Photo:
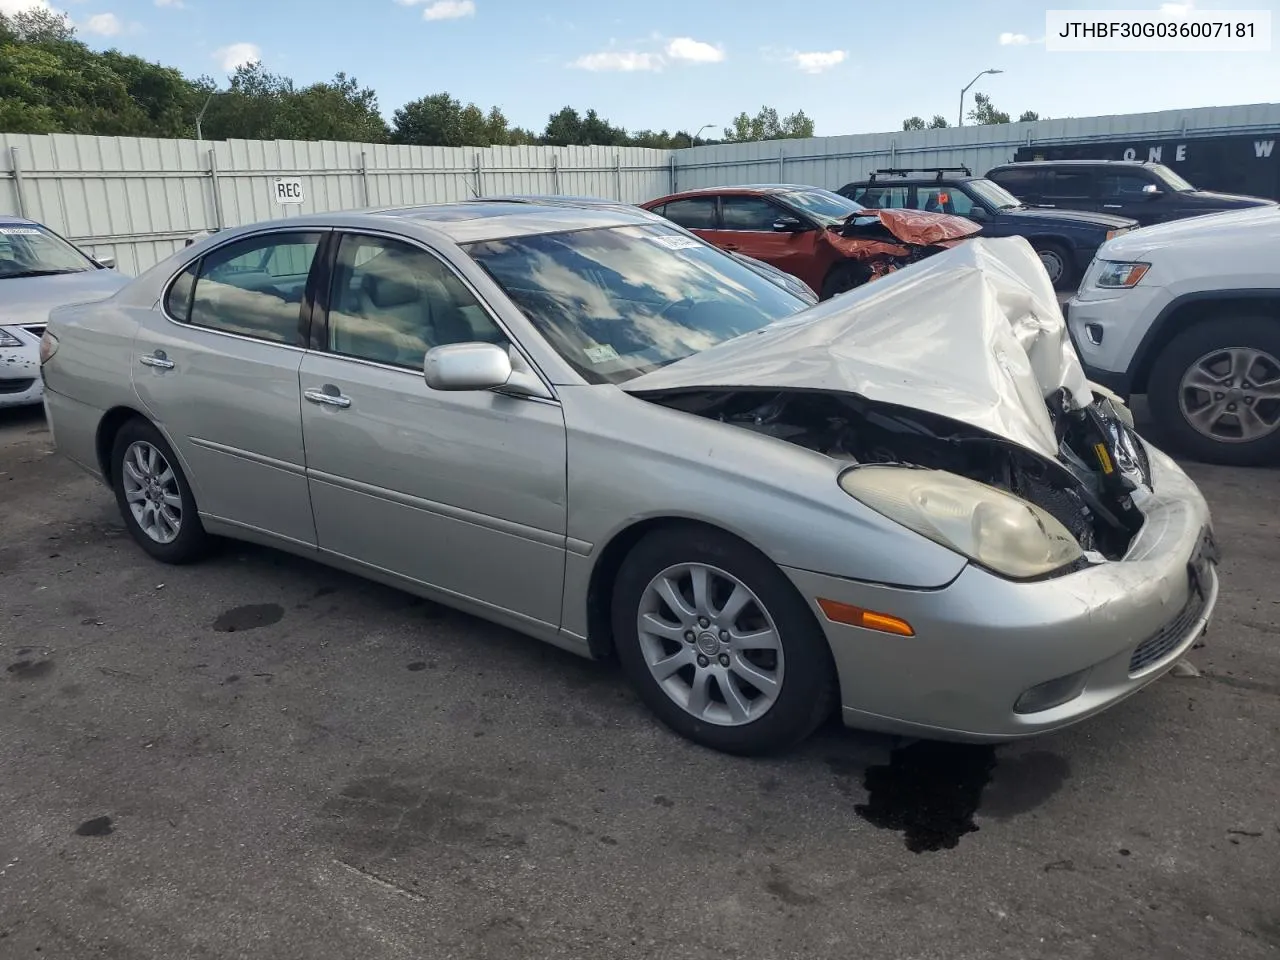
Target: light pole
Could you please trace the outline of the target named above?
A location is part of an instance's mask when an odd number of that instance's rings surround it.
[[[690,139],[690,147],[693,147],[696,140],[704,130],[715,126],[715,124],[709,123],[702,126],[698,130]]]
[[[966,85],[962,89],[960,96],[960,113],[958,119],[958,126],[962,126],[964,117],[963,107],[965,94],[983,75],[1004,73],[999,69],[988,69],[981,72],[976,76]]]
[[[202,120],[213,96],[218,92],[216,84],[210,91],[202,107],[197,116],[195,123],[197,140],[202,140]]]

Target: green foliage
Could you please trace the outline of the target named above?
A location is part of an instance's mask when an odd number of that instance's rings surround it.
[[[769,140],[810,138],[814,136],[814,122],[801,110],[780,120],[777,109],[765,106],[753,117],[743,112],[734,119],[733,126],[724,128],[724,141],[729,142],[755,142]]]
[[[500,108],[465,104],[445,91],[422,97],[397,109],[389,126],[379,111],[376,93],[340,71],[329,81],[298,88],[288,76],[273,73],[257,62],[238,67],[223,84],[210,77],[188,78],[179,71],[115,50],[95,51],[79,40],[69,19],[47,9],[0,15],[0,131],[18,133],[64,133],[182,138],[195,136],[198,117],[203,138],[322,140],[452,146],[522,145],[526,144],[628,146],[675,148],[710,143],[685,131],[642,130],[632,134],[589,109],[583,114],[568,105],[550,116],[542,132],[511,126]],[[743,113],[724,134],[733,141],[811,137],[815,125],[801,110],[780,120],[775,109],[764,107],[754,118]]]
[[[935,114],[928,123],[918,116],[913,116],[903,121],[902,128],[905,131],[931,129],[944,129],[949,127],[948,121],[941,114]]]
[[[1006,124],[1010,122],[1010,114],[996,109],[987,94],[979,92],[974,95],[974,106],[967,115],[968,119],[979,125]]]

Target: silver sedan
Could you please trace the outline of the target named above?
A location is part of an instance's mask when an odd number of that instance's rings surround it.
[[[936,738],[999,741],[1055,729],[1098,713],[1163,674],[1205,629],[1219,589],[1206,502],[1180,468],[1134,433],[1126,408],[1085,381],[1043,269],[1024,239],[972,240],[818,306],[680,230],[621,208],[478,202],[296,218],[218,232],[173,255],[106,302],[56,310],[41,347],[46,406],[58,449],[111,486],[132,537],[160,562],[195,561],[218,535],[269,544],[436,599],[590,658],[615,655],[643,699],[668,726],[703,745],[744,754],[777,750],[799,742],[838,707],[848,725]]]

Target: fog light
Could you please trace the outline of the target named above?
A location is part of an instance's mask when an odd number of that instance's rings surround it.
[[[1083,692],[1089,673],[1089,668],[1081,671],[1039,684],[1027,690],[1019,697],[1014,706],[1015,713],[1022,714],[1036,713],[1059,706],[1077,697]]]
[[[1104,337],[1104,329],[1100,324],[1090,323],[1085,325],[1086,334],[1090,342],[1095,345],[1101,345]]]

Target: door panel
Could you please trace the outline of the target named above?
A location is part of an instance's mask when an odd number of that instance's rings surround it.
[[[555,625],[559,625],[564,566],[566,437],[560,406],[488,392],[446,393],[430,390],[420,375],[312,352],[302,361],[301,380],[304,391],[324,391],[349,401],[348,407],[304,401],[302,417],[311,494],[320,547],[423,583]]]
[[[433,254],[396,240],[348,233],[338,245],[321,351],[308,353],[301,364],[302,420],[312,504],[320,549],[474,600],[558,627],[561,615],[566,521],[566,432],[560,405],[486,391],[446,392],[429,389],[421,375],[423,354],[432,347],[455,342],[507,342],[503,332],[462,281]]]
[[[822,278],[815,273],[815,258],[819,232],[813,229],[796,232],[775,231],[772,224],[780,217],[795,215],[761,197],[744,195],[726,195],[721,198],[722,229],[706,234],[707,239],[721,248],[736,251],[763,261],[805,281],[818,290]]]
[[[213,251],[178,278],[166,295],[165,308],[175,320],[169,320],[161,309],[139,312],[140,327],[134,343],[133,381],[136,392],[151,416],[165,431],[185,465],[202,513],[301,543],[315,545],[315,532],[306,485],[298,377],[303,351],[289,339],[297,340],[303,286],[321,234],[259,235]],[[252,268],[283,253],[289,273],[276,276]]]

